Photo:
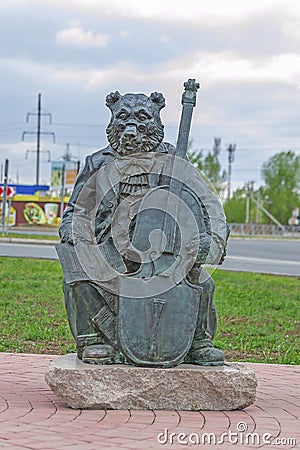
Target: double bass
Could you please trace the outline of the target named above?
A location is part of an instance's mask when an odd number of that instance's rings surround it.
[[[163,161],[163,168],[158,185],[145,194],[135,218],[134,232],[131,238],[131,258],[139,263],[139,268],[134,273],[124,274],[120,279],[118,302],[117,335],[118,345],[128,362],[145,367],[172,367],[181,363],[190,349],[195,331],[202,289],[199,283],[193,284],[188,280],[188,274],[195,262],[201,245],[201,239],[210,229],[210,222],[205,206],[199,197],[189,185],[189,174],[191,166],[187,159],[187,152],[193,109],[196,104],[196,93],[200,85],[190,78],[184,85],[184,91],[182,95],[182,109],[175,155],[153,155]]]

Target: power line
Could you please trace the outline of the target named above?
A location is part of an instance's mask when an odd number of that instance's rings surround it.
[[[60,126],[77,127],[86,127],[99,128],[105,125],[97,124],[89,124],[71,123],[54,123],[55,126]]]
[[[37,116],[37,131],[23,131],[22,136],[22,141],[24,141],[25,135],[29,134],[33,134],[37,136],[37,145],[36,152],[37,156],[36,161],[36,184],[39,185],[40,158],[40,143],[41,135],[52,135],[53,139],[53,142],[55,142],[55,133],[53,132],[49,132],[41,131],[41,117],[44,116],[48,116],[50,124],[52,123],[52,117],[50,113],[44,112],[42,111],[41,106],[41,93],[39,93],[38,96],[38,107],[36,112],[31,113],[27,113],[26,120],[27,124],[29,121],[29,119],[31,115],[33,115]],[[26,152],[26,155],[28,155],[28,152]]]

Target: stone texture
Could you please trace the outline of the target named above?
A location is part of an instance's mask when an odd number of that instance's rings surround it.
[[[227,364],[222,367],[207,367],[185,364],[180,365],[174,368],[164,369],[138,367],[126,365],[91,365],[83,363],[78,359],[76,354],[69,354],[52,361],[46,371],[46,381],[54,393],[68,406],[75,409],[147,409],[176,410],[227,410],[242,409],[254,403],[255,399],[257,382],[256,375],[252,370],[241,364]]]

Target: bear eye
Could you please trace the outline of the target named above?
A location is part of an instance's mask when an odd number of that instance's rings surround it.
[[[125,127],[125,125],[121,123],[119,124],[118,125],[118,131],[124,131]]]
[[[118,118],[122,120],[126,120],[128,117],[128,113],[126,111],[122,111],[117,115],[117,119]]]
[[[151,116],[144,110],[141,110],[136,113],[136,117],[140,120],[143,121],[147,119],[150,119]]]

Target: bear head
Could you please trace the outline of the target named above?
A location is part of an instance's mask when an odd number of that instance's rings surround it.
[[[106,98],[106,104],[111,112],[111,119],[106,130],[108,140],[112,148],[122,154],[126,154],[142,152],[155,152],[162,141],[164,136],[164,128],[160,116],[160,111],[165,105],[165,99],[161,93],[153,92],[149,97],[143,94],[134,94],[130,93],[122,95],[117,91],[109,94]]]

